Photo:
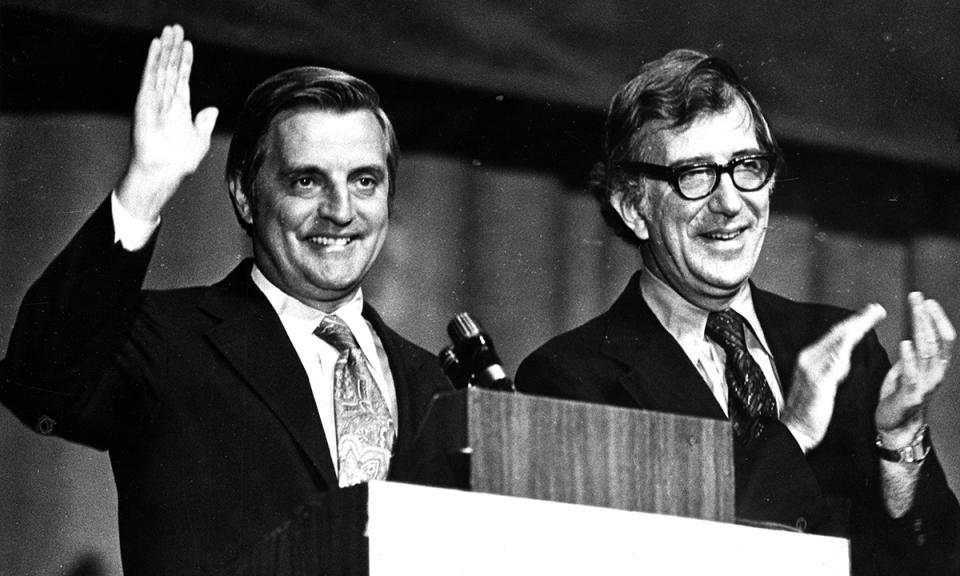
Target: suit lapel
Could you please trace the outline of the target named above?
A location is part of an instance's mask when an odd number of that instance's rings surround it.
[[[787,301],[772,294],[759,289],[751,284],[751,289],[754,307],[773,357],[785,399],[788,396],[798,353],[802,347],[802,343],[799,338],[801,330],[797,328],[801,318],[793,317],[786,305]]]
[[[630,367],[629,371],[620,378],[620,382],[641,408],[718,419],[726,418],[702,377],[679,345],[660,323],[641,296],[638,282],[640,272],[633,276],[626,289],[607,313],[607,325],[601,347],[602,353]]]
[[[605,337],[601,347],[603,353],[631,367],[630,371],[621,378],[621,382],[642,408],[677,412],[691,415],[718,418],[726,418],[699,373],[679,345],[662,326],[641,296],[638,284],[638,275],[635,275],[623,293],[607,314],[608,319]],[[783,390],[784,396],[788,396],[797,354],[803,345],[801,330],[797,329],[798,318],[794,317],[785,300],[751,285],[754,307],[771,351]]]
[[[255,286],[250,277],[251,265],[247,262],[239,266],[222,282],[213,287],[200,306],[204,311],[222,320],[206,332],[210,341],[283,424],[328,486],[337,487],[336,473],[307,375],[277,315],[266,298]]]
[[[365,302],[363,312],[363,317],[369,321],[380,340],[386,353],[397,397],[398,423],[399,432],[393,454],[398,454],[413,437],[419,425],[423,409],[434,391],[428,386],[417,386],[418,382],[432,382],[431,378],[421,376],[425,370],[423,363],[414,361],[415,356],[407,348],[412,346],[395,332],[387,326],[373,307]]]

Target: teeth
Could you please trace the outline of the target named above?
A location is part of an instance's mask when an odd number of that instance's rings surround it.
[[[319,236],[317,237],[311,237],[308,241],[323,246],[345,246],[351,242],[351,238],[347,237],[329,237]]]
[[[731,233],[708,233],[707,236],[708,238],[720,240],[729,240],[737,237],[740,234],[737,232],[733,232]]]

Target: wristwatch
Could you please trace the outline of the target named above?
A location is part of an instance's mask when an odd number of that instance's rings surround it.
[[[883,446],[880,434],[878,433],[875,444],[880,458],[895,463],[914,463],[919,464],[925,459],[932,447],[930,436],[928,433],[928,425],[924,424],[917,432],[910,444],[898,449],[888,449]]]

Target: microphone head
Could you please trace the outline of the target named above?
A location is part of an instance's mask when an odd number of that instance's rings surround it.
[[[478,323],[466,312],[460,312],[452,318],[447,327],[448,333],[454,344],[458,345],[464,341],[479,335],[483,332]]]
[[[496,353],[493,343],[489,336],[483,331],[478,322],[464,311],[455,315],[448,325],[447,329],[453,344],[450,348],[449,355],[456,358],[460,367],[469,375],[469,382],[480,387],[507,390],[514,390],[513,383],[507,376]],[[442,355],[441,362],[445,362]],[[442,350],[441,355],[446,352]]]

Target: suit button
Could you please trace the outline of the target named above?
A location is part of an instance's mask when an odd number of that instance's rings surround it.
[[[797,519],[795,523],[795,527],[801,532],[805,531],[807,527],[807,522],[805,518],[801,516]]]
[[[44,435],[49,435],[53,433],[56,425],[56,421],[48,415],[43,414],[38,419],[35,428],[36,431]]]
[[[915,534],[915,540],[918,547],[922,547],[925,543],[926,538],[923,529],[923,520],[920,518],[916,518],[913,523],[913,530]]]

